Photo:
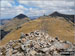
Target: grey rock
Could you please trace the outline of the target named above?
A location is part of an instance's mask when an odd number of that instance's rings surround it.
[[[71,42],[67,41],[65,42],[63,41],[58,39],[58,37],[55,38],[48,35],[48,34],[38,30],[36,30],[36,31],[28,33],[27,34],[21,33],[21,38],[18,40],[10,40],[9,43],[5,44],[7,45],[3,45],[5,46],[1,48],[0,46],[0,56],[61,56],[60,52],[63,51],[75,51],[75,44],[74,46]],[[70,48],[65,46],[68,46],[69,44]]]

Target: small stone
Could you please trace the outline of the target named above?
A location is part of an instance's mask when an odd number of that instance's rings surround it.
[[[31,50],[30,53],[32,56],[34,56],[37,52],[33,50]]]
[[[13,53],[14,54],[18,52],[18,50],[13,50],[12,54]]]
[[[26,47],[25,45],[21,45],[22,50],[26,50],[25,46]]]

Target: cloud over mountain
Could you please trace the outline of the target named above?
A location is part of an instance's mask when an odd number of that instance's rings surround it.
[[[69,14],[75,14],[74,11],[75,7],[74,9],[74,0],[43,0],[45,1],[41,0],[37,0],[39,1],[33,0],[28,0],[30,1],[26,0],[10,0],[12,1],[8,0],[1,0],[1,10],[0,15],[1,13],[1,18],[3,18],[10,17],[8,18],[12,17],[21,13],[26,14],[28,16],[37,16],[45,14],[49,14],[53,12],[54,11],[58,11],[62,13]],[[9,16],[9,15],[10,15],[11,16]]]

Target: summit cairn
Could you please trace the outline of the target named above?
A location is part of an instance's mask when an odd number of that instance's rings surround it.
[[[38,30],[36,30],[36,31],[28,33],[27,34],[21,33],[21,36],[19,40],[10,40],[9,43],[8,43],[5,45],[1,47],[0,48],[0,56],[62,56],[62,53],[60,53],[66,50],[73,51],[75,46],[70,42],[68,41],[59,40],[59,38],[57,37],[54,38],[48,35],[48,34]]]

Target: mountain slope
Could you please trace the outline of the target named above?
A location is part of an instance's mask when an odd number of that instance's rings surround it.
[[[14,29],[20,29],[22,24],[23,24],[30,21],[30,20],[27,16],[23,14],[20,14],[18,15],[12,19],[11,20],[7,20],[3,21],[4,23],[4,25],[1,25],[0,29],[5,30],[3,31],[0,31],[1,32],[2,32],[1,35],[2,35],[1,39],[5,37],[8,33],[5,33],[7,32],[10,32]],[[4,31],[7,31],[5,32]]]
[[[57,17],[63,17],[67,20],[69,21],[70,19],[74,24],[74,15],[70,15],[64,14],[57,12],[55,12],[51,14],[48,16]]]
[[[56,37],[57,36],[61,39],[68,40],[72,42],[74,42],[74,28],[73,24],[71,24],[64,19],[65,18],[61,19],[57,19],[58,17],[57,18],[49,17],[41,17],[37,19],[26,23],[22,24],[22,27],[19,29],[18,30],[14,29],[12,32],[5,36],[6,37],[2,40],[0,45],[4,45],[5,44],[11,40],[15,40],[20,38],[21,32],[27,33],[31,32],[35,30],[39,30],[44,28],[45,29],[46,29],[48,34],[53,37]]]
[[[2,29],[7,30],[8,31],[18,27],[22,25],[20,24],[24,24],[26,22],[30,21],[30,20],[27,16],[23,14],[20,14],[18,15],[11,20],[5,24],[4,24]]]

